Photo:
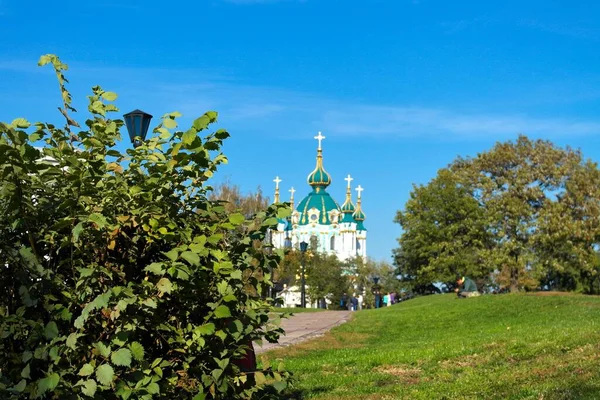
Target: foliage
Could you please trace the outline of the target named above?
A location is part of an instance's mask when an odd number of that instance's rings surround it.
[[[249,221],[240,213],[229,214],[223,205],[207,200],[207,181],[227,158],[218,150],[229,134],[221,129],[202,138],[198,134],[216,121],[217,113],[211,111],[196,119],[187,131],[174,131],[179,113],[164,114],[153,138],[123,154],[115,149],[123,122],[107,116],[116,110],[116,94],[94,87],[87,106],[91,114],[83,130],[71,131],[79,125],[69,116],[74,111],[63,73],[67,68],[55,55],[41,57],[40,65],[52,63],[59,80],[67,125],[62,129],[47,123],[36,123],[29,134],[30,123],[21,118],[0,125],[0,355],[0,398],[162,398],[166,399],[247,398],[284,389],[288,373],[280,367],[249,371],[244,361],[254,340],[275,340],[282,331],[267,324],[271,307],[260,296],[271,283],[268,271],[277,264],[279,254],[266,254],[261,247],[266,233],[286,213],[274,206]],[[243,226],[246,236],[226,234]]]
[[[599,271],[595,268],[596,249],[600,241],[600,173],[595,163],[584,161],[581,153],[568,148],[562,149],[544,140],[532,141],[520,135],[516,142],[497,143],[490,151],[482,153],[474,158],[458,159],[448,168],[440,170],[437,177],[427,185],[415,188],[404,210],[398,213],[396,220],[404,229],[399,241],[400,247],[395,250],[395,263],[403,277],[421,285],[437,281],[451,282],[455,273],[467,274],[485,283],[509,287],[513,291],[538,287],[544,285],[560,289],[576,289],[590,293]]]
[[[426,186],[415,186],[403,211],[398,212],[395,221],[403,227],[403,235],[399,238],[400,248],[394,250],[394,261],[402,280],[416,285],[438,281],[449,283],[454,281],[455,275],[460,272],[476,278],[486,276],[490,271],[482,267],[481,253],[489,244],[489,239],[485,228],[483,209],[473,197],[471,188],[461,183],[456,175],[448,169],[442,169],[434,179]]]
[[[452,294],[419,297],[390,307],[354,313],[352,320],[333,329],[323,336],[288,348],[279,349],[259,356],[265,360],[283,359],[298,381],[295,392],[289,393],[288,398],[322,400],[373,399],[597,399],[600,392],[600,372],[598,368],[598,355],[600,351],[600,334],[597,317],[600,297],[554,293],[524,294],[488,295],[470,299],[458,299]]]
[[[255,193],[242,194],[241,190],[239,186],[228,181],[225,181],[216,186],[209,194],[209,200],[214,201],[222,201],[226,211],[230,213],[241,212],[246,218],[250,218],[258,213],[267,209],[270,202],[268,197],[264,196],[260,187],[258,186]]]
[[[343,275],[343,265],[335,255],[323,254],[309,249],[304,256],[300,250],[292,249],[286,252],[278,268],[274,273],[276,281],[289,286],[300,285],[302,264],[304,263],[305,270],[306,292],[311,301],[317,301],[325,299],[329,299],[333,306],[337,305],[343,293],[350,290],[350,282],[347,276]]]

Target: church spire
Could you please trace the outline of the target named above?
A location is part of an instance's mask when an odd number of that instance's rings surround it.
[[[274,199],[274,203],[279,203],[280,201],[279,184],[282,180],[278,177],[280,176],[276,176],[276,177],[273,181],[276,185]]]
[[[361,207],[362,200],[361,199],[361,194],[364,189],[359,185],[358,186],[355,190],[358,192],[357,199],[357,203],[355,212],[353,213],[353,217],[358,223],[357,230],[365,230],[363,225],[363,221],[367,218],[366,217]]]
[[[293,188],[289,189],[290,195],[290,203],[292,211],[294,210],[294,194],[296,190],[292,187]]]
[[[349,174],[345,179],[348,183],[347,185],[346,198],[341,208],[342,213],[346,214],[350,214],[354,213],[355,209],[355,207],[353,203],[352,204],[351,182],[353,179]]]
[[[331,179],[330,175],[326,172],[323,166],[322,145],[322,140],[326,138],[318,131],[318,135],[314,137],[318,141],[317,158],[316,163],[316,167],[309,175],[307,179],[309,185],[313,187],[317,192],[321,187],[325,188],[331,184]]]

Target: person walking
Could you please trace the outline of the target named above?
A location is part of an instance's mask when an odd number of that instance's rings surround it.
[[[390,305],[389,302],[389,293],[388,293],[383,296],[383,306],[386,307]]]
[[[355,293],[352,295],[351,302],[351,311],[356,311],[358,308],[358,299]]]
[[[348,308],[348,301],[347,294],[344,292],[341,298],[340,303],[340,307],[344,310]]]

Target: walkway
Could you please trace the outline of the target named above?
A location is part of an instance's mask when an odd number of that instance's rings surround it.
[[[314,337],[320,336],[332,328],[345,322],[351,318],[352,311],[321,311],[319,312],[312,312],[298,313],[287,319],[282,319],[282,326],[286,333],[286,335],[279,338],[279,343],[273,343],[265,342],[261,347],[255,344],[255,352],[258,354],[280,347],[284,347],[298,343]]]

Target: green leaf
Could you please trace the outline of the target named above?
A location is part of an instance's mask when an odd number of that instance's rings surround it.
[[[216,318],[223,318],[230,317],[231,315],[230,309],[226,306],[225,305],[221,305],[216,308],[214,313]]]
[[[145,387],[146,391],[150,394],[159,394],[160,392],[160,388],[158,384],[154,382],[152,382],[147,386]]]
[[[94,271],[94,269],[90,268],[79,268],[80,278],[87,277],[92,275]]]
[[[94,397],[95,394],[97,389],[97,385],[95,381],[92,379],[88,379],[82,383],[82,393],[87,396],[92,397]]]
[[[195,253],[190,251],[186,251],[181,254],[182,258],[190,263],[191,265],[196,266],[200,264],[200,260],[199,256]]]
[[[96,342],[98,343],[94,343],[93,345],[97,350],[99,354],[106,358],[108,358],[111,352],[111,351],[110,347],[101,342]]]
[[[28,363],[23,369],[21,372],[21,376],[22,378],[26,378],[31,379],[30,374],[30,364]]]
[[[112,92],[105,92],[102,94],[102,98],[108,101],[115,101],[117,98],[118,97],[116,93]]]
[[[54,321],[50,321],[46,326],[44,330],[44,336],[48,339],[50,340],[56,338],[58,335],[58,329],[57,325]]]
[[[12,121],[11,125],[15,127],[16,128],[21,128],[26,129],[30,127],[31,125],[26,119],[22,118],[17,118]]]
[[[79,239],[80,234],[84,231],[83,222],[80,222],[73,228],[72,232],[73,238],[73,242],[77,242]]]
[[[154,299],[150,298],[146,298],[148,299],[144,300],[143,304],[148,307],[153,308],[157,308],[157,304]]]
[[[172,290],[172,284],[170,280],[166,278],[161,278],[157,284],[156,286],[158,290],[161,294],[166,293],[170,294]]]
[[[210,119],[206,114],[194,120],[193,125],[193,126],[196,131],[197,132],[203,130],[207,128],[210,122]]]
[[[273,383],[273,387],[279,392],[282,392],[287,386],[287,382],[285,381],[276,381]]]
[[[97,368],[96,373],[96,380],[101,384],[105,386],[109,386],[112,382],[114,375],[114,371],[112,367],[108,364],[104,364]]]
[[[142,361],[144,358],[144,349],[142,345],[138,342],[136,341],[137,342],[133,342],[128,346],[131,351],[133,358],[138,361]]]
[[[26,362],[30,360],[33,356],[33,353],[29,351],[24,351],[22,355],[22,362]]]
[[[164,274],[163,265],[162,263],[152,263],[144,268],[144,271],[157,275],[162,275]]]
[[[103,228],[107,225],[107,221],[105,217],[101,214],[97,213],[93,213],[89,215],[88,220],[88,221],[96,224],[99,229]]]
[[[282,219],[284,219],[291,215],[291,209],[290,209],[286,207],[282,207],[277,210],[277,218]]]
[[[38,394],[42,394],[55,389],[58,384],[60,380],[60,376],[56,373],[53,373],[42,379],[38,381]]]
[[[265,376],[262,372],[258,371],[256,372],[255,373],[255,380],[257,385],[263,385],[267,381]]]
[[[27,380],[23,379],[19,381],[19,383],[12,388],[13,390],[18,392],[20,393],[24,391],[26,387],[26,381]]]
[[[164,120],[163,118],[163,126],[169,129],[173,129],[177,127],[177,122],[173,119],[169,118],[165,118]]]
[[[172,261],[176,261],[178,257],[179,254],[177,250],[175,249],[173,249],[168,252],[162,253],[164,254]]]
[[[91,375],[94,371],[94,367],[89,363],[85,363],[87,364],[84,364],[78,373],[79,376],[87,376]]]
[[[245,220],[245,218],[243,214],[239,213],[234,213],[229,216],[229,222],[235,225],[239,225],[242,224]]]
[[[197,334],[200,335],[212,335],[215,331],[215,324],[213,323],[208,323],[198,327],[193,331]]]
[[[111,358],[112,363],[115,365],[120,366],[124,366],[129,367],[131,364],[132,354],[130,350],[125,348],[122,348],[112,353]]]
[[[66,345],[73,350],[77,349],[76,348],[76,343],[78,338],[84,336],[84,334],[78,333],[71,333],[68,337],[66,341]]]
[[[182,136],[182,142],[186,145],[193,143],[197,136],[197,131],[194,129],[188,129]]]

